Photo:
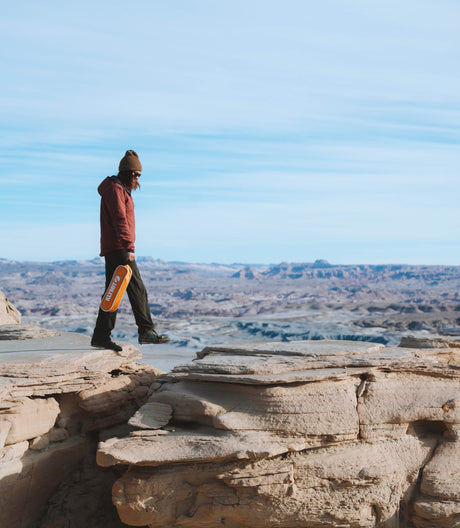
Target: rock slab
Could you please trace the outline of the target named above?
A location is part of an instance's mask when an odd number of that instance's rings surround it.
[[[101,466],[129,466],[129,470],[113,486],[113,499],[123,523],[134,526],[193,528],[223,526],[234,528],[347,528],[458,527],[460,515],[459,449],[460,435],[460,366],[448,360],[455,357],[456,345],[426,346],[426,339],[419,347],[391,347],[353,342],[333,342],[259,343],[247,345],[209,347],[199,353],[196,360],[157,378],[148,404],[139,410],[140,422],[130,422],[138,428],[123,438],[111,438],[99,444],[97,459]],[[144,429],[142,423],[160,424],[165,419],[159,404],[170,406],[172,413],[169,423],[158,429]]]
[[[136,364],[141,355],[139,349],[124,343],[122,352],[91,348],[88,336],[62,332],[40,332],[29,326],[8,324],[0,328],[9,339],[0,339],[0,526],[11,528],[37,528],[41,519],[45,518],[39,528],[55,528],[59,526],[79,526],[103,528],[104,512],[90,507],[95,497],[102,497],[104,489],[91,496],[90,485],[86,494],[80,486],[74,497],[78,495],[78,504],[86,504],[79,513],[70,506],[75,501],[70,497],[64,502],[75,514],[71,519],[62,517],[59,503],[53,502],[53,494],[68,478],[74,486],[81,481],[81,471],[73,472],[91,460],[94,468],[95,436],[107,434],[106,429],[125,424],[128,420],[148,398],[151,385],[160,371],[146,365]],[[106,484],[105,493],[110,497],[109,469],[104,478],[96,474],[94,480]],[[99,524],[89,524],[85,511],[92,511]],[[110,519],[111,528],[120,525]]]

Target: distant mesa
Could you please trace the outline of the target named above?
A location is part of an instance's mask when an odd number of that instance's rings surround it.
[[[293,263],[283,262],[277,265],[272,265],[260,275],[266,278],[289,279],[297,279],[305,277],[311,278],[316,277],[322,277],[323,272],[322,270],[335,267],[325,260],[317,260],[313,263]],[[335,273],[343,273],[339,271]]]
[[[329,268],[333,266],[326,260],[322,259],[318,259],[313,263],[312,268]]]
[[[166,263],[166,262],[160,259],[154,259],[153,257],[147,256],[143,256],[139,257],[136,257],[137,262],[150,263],[161,265],[167,264]]]
[[[262,277],[262,273],[253,267],[249,266],[245,266],[245,267],[241,269],[235,273],[230,277],[234,278],[238,278],[250,280],[254,280],[254,279]]]
[[[47,271],[46,273],[33,279],[30,284],[39,285],[58,285],[62,287],[69,286],[72,284],[72,281],[61,272],[51,271]]]

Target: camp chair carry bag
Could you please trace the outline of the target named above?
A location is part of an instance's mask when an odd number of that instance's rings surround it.
[[[130,265],[119,265],[116,269],[109,285],[101,301],[101,309],[106,312],[112,312],[116,311],[126,290],[132,275],[132,271]]]

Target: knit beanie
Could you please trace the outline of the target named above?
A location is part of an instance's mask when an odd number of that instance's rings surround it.
[[[121,160],[119,164],[119,171],[133,171],[142,172],[142,166],[137,153],[133,150],[127,150],[124,157]]]

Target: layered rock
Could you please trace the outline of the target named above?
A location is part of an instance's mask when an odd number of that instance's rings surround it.
[[[124,437],[111,438],[99,444],[97,460],[102,467],[130,467],[114,484],[113,499],[123,523],[134,526],[194,528],[224,526],[232,528],[407,527],[459,527],[460,517],[460,413],[460,368],[454,361],[460,342],[455,339],[441,345],[413,340],[401,348],[355,342],[308,341],[285,343],[263,343],[205,348],[192,363],[179,366],[156,380],[149,402],[129,421],[135,429]]]
[[[0,325],[12,324],[16,324],[20,323],[21,319],[21,315],[19,311],[15,307],[7,298],[4,293],[0,291]]]
[[[133,345],[125,344],[121,353],[90,348],[89,337],[80,334],[49,332],[29,326],[0,325],[0,526],[12,528],[32,528],[45,516],[41,528],[93,526],[98,528],[123,526],[114,514],[106,525],[107,511],[100,513],[105,494],[110,499],[109,489],[116,476],[111,472],[94,473],[94,453],[98,439],[113,436],[114,432],[107,433],[108,429],[124,424],[147,399],[151,385],[159,371],[149,366],[135,363],[142,355]],[[52,508],[52,498],[57,488],[70,488],[66,479],[69,475],[73,487],[84,481],[86,489],[73,494],[73,499],[66,502],[61,490],[60,503],[73,507],[74,517],[70,518],[60,509]],[[75,508],[75,503],[80,505],[78,513]],[[50,499],[50,510],[46,513]]]

